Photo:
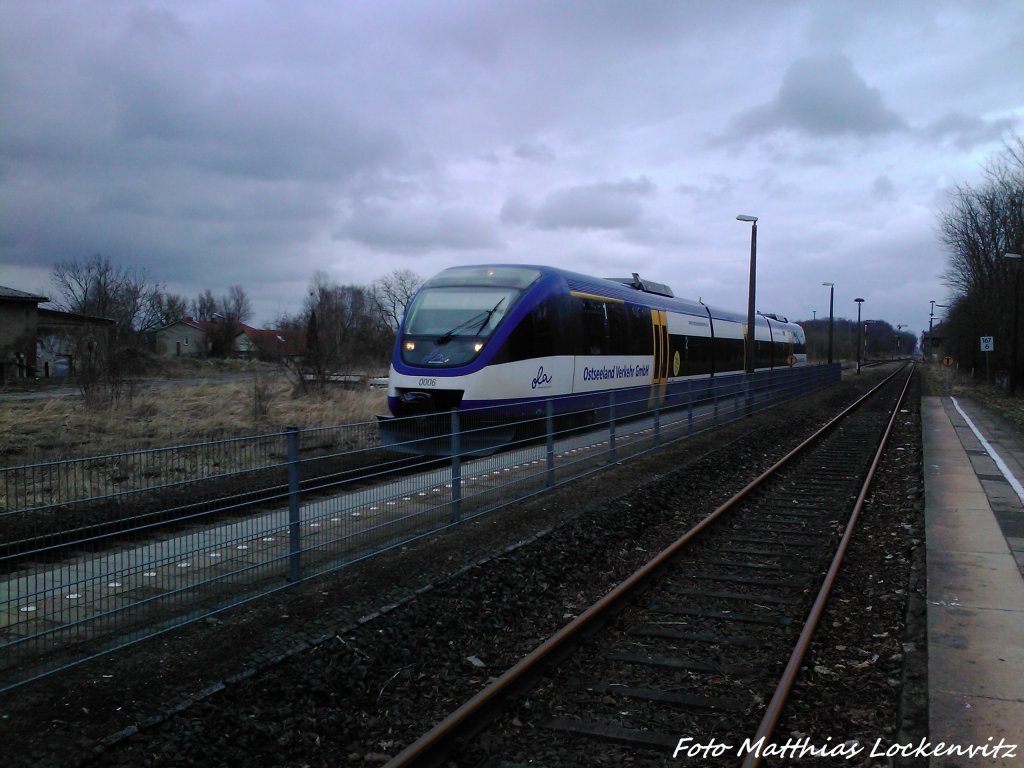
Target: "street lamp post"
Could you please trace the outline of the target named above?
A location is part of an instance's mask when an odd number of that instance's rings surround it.
[[[861,360],[862,338],[863,331],[861,323],[861,308],[865,299],[861,298],[856,298],[854,299],[858,306],[858,318],[857,325],[858,329],[857,352],[857,366],[856,373],[860,375],[861,365]]]
[[[928,362],[932,362],[933,350],[933,344],[932,333],[934,314],[934,309],[936,306],[944,308],[949,305],[945,305],[937,304],[935,300],[930,300],[931,308],[929,318],[928,352]]]
[[[1013,297],[1014,308],[1013,319],[1011,358],[1011,365],[1008,386],[1009,395],[1014,396],[1017,387],[1018,367],[1018,337],[1019,315],[1019,290],[1020,278],[1022,255],[1017,253],[1004,253],[1004,258],[1016,260],[1016,266]]]
[[[741,214],[736,216],[737,220],[751,223],[751,238],[749,272],[748,302],[747,315],[747,343],[745,347],[745,354],[744,369],[746,374],[753,374],[755,366],[755,303],[756,281],[756,246],[758,217]]]
[[[828,363],[833,364],[834,318],[833,310],[834,294],[834,283],[830,282],[823,282],[822,285],[830,287],[829,314],[828,350]]]

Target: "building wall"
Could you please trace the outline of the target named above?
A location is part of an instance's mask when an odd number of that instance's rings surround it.
[[[37,309],[37,337],[36,341],[37,369],[36,375],[41,378],[60,378],[74,375],[78,370],[80,359],[96,360],[105,358],[109,352],[114,326],[113,320],[45,309]]]
[[[37,322],[36,304],[28,301],[0,302],[0,381],[35,376],[36,360],[36,344]]]
[[[68,332],[52,330],[41,329],[37,341],[37,375],[41,378],[62,378],[75,374],[75,342]]]
[[[206,354],[206,334],[201,330],[185,323],[177,323],[157,332],[155,336],[155,350],[158,355],[181,356],[197,356]]]
[[[260,353],[256,344],[248,335],[243,332],[234,338],[233,342],[236,356],[245,359],[255,359],[259,357]]]

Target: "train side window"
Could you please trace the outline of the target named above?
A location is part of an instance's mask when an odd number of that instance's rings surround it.
[[[605,305],[608,323],[608,346],[607,351],[611,354],[629,354],[629,340],[630,336],[625,305],[609,303]]]
[[[534,356],[539,358],[554,355],[554,341],[552,323],[552,309],[550,300],[541,303],[530,314],[533,337]]]
[[[651,328],[651,310],[647,307],[628,305],[627,310],[628,321],[630,326],[629,341],[630,345],[629,350],[630,354],[639,355],[653,355],[653,336]]]
[[[554,318],[557,314],[557,309],[552,299],[548,299],[533,309],[517,326],[510,334],[508,342],[508,360],[514,361],[555,355]]]
[[[601,355],[607,353],[606,323],[607,319],[604,302],[587,299],[583,299],[581,310],[582,332],[582,347],[579,354],[586,355]]]
[[[744,341],[740,339],[729,339],[716,337],[714,343],[714,361],[715,373],[723,373],[744,370]]]
[[[712,339],[708,337],[700,337],[682,336],[673,338],[674,348],[672,352],[679,351],[681,360],[679,376],[706,375],[712,373]]]

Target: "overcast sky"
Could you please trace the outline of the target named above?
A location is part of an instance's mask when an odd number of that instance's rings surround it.
[[[800,319],[828,314],[828,280],[836,283],[836,316],[856,317],[855,296],[865,297],[864,317],[926,330],[930,300],[943,301],[945,254],[937,236],[937,219],[954,184],[978,184],[984,164],[1013,132],[1024,134],[1024,1],[838,2],[440,0],[171,2],[3,0],[0,4],[0,285],[53,295],[48,273],[56,262],[101,254],[118,263],[142,265],[171,291],[191,298],[207,287],[218,296],[240,283],[254,302],[256,325],[298,310],[316,269],[341,283],[364,284],[403,267],[427,277],[450,265],[493,262],[546,263],[601,276],[640,275],[672,286],[677,295],[744,311],[751,229],[736,214],[758,215],[758,309]]]

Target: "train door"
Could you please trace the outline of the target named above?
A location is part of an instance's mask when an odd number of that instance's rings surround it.
[[[652,370],[651,389],[648,403],[649,407],[663,404],[666,393],[668,376],[669,354],[669,338],[667,324],[667,314],[664,310],[651,309],[651,316],[653,343]]]

